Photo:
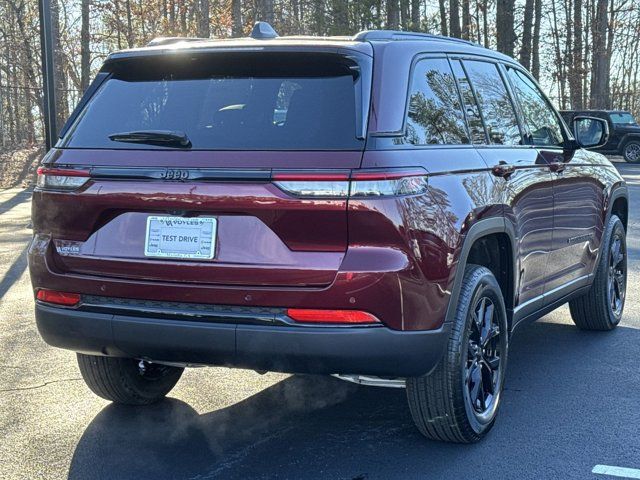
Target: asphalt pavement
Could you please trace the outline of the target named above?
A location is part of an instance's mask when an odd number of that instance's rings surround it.
[[[93,395],[82,382],[73,353],[48,347],[39,337],[34,322],[31,290],[26,265],[26,245],[29,239],[30,193],[22,190],[0,190],[0,479],[247,479],[251,478],[318,479],[603,479],[616,477],[591,473],[596,465],[640,470],[640,166],[617,164],[627,179],[631,193],[628,245],[629,259],[628,296],[623,321],[617,331],[606,333],[581,332],[573,326],[566,306],[519,330],[511,346],[505,394],[497,424],[484,441],[474,445],[444,444],[425,440],[412,425],[403,390],[355,386],[330,377],[294,376],[217,368],[188,369],[167,400],[151,407],[118,407]],[[619,474],[634,475],[634,470],[618,470]],[[617,472],[600,466],[597,471]]]

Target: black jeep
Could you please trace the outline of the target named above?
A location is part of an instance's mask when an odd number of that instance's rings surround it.
[[[569,125],[575,116],[590,116],[604,119],[608,122],[610,134],[607,143],[603,146],[594,150],[604,154],[615,155],[622,155],[627,162],[634,163],[640,163],[640,126],[632,114],[628,111],[612,110],[571,110],[567,111],[561,111],[562,116]]]

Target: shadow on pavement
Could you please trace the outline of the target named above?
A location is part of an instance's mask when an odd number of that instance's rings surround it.
[[[20,191],[4,202],[0,202],[0,214],[8,211],[14,207],[20,204],[25,202],[30,201],[32,192],[31,189],[27,189]]]
[[[26,245],[4,275],[0,281],[0,298],[1,300],[14,283],[20,279],[28,264],[27,257],[28,245]]]
[[[171,398],[152,407],[134,408],[111,405],[102,410],[88,426],[76,448],[69,471],[69,478],[154,478],[306,478],[370,479],[375,478],[591,478],[590,469],[597,463],[629,465],[629,459],[640,459],[640,446],[620,439],[636,438],[640,417],[637,407],[640,388],[640,330],[624,327],[608,333],[581,332],[570,324],[538,323],[521,328],[512,345],[506,392],[497,425],[484,442],[474,445],[455,445],[426,441],[414,430],[403,390],[359,387],[327,377],[294,376],[227,408],[200,415],[186,403]],[[569,456],[563,453],[568,443],[582,442],[583,448]],[[603,445],[607,446],[608,455],[602,459]]]

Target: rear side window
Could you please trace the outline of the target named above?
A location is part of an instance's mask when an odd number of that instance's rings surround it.
[[[425,59],[417,62],[415,66],[411,86],[406,124],[406,142],[416,145],[443,144],[468,144],[469,140],[464,117],[456,85],[456,81],[447,59]]]
[[[114,133],[145,131],[177,131],[185,133],[194,149],[217,150],[357,150],[363,148],[363,140],[357,137],[359,116],[357,110],[365,99],[359,98],[361,89],[356,87],[360,72],[345,60],[325,57],[316,61],[312,55],[266,60],[267,53],[262,56],[217,62],[202,58],[198,68],[166,63],[145,69],[141,65],[116,71],[100,88],[63,139],[62,148],[154,149],[168,147],[109,140]]]
[[[464,61],[463,63],[475,92],[489,137],[490,143],[504,145],[522,145],[522,140],[516,115],[505,85],[496,65],[492,63],[480,61]]]
[[[559,119],[536,85],[520,71],[508,67],[507,71],[517,98],[520,104],[524,119],[532,136],[532,144],[536,146],[561,146],[564,140]]]

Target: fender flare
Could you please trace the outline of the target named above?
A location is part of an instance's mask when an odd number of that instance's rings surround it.
[[[627,209],[629,205],[629,201],[628,188],[624,183],[621,182],[614,185],[611,192],[608,196],[607,200],[606,213],[604,220],[603,228],[605,228],[611,216],[612,212],[612,208],[616,200],[620,198],[624,198],[627,202]]]
[[[458,259],[455,269],[455,275],[444,323],[452,323],[455,316],[460,292],[469,253],[474,243],[478,240],[486,236],[497,233],[504,233],[508,235],[511,246],[512,264],[512,278],[514,283],[512,295],[515,295],[515,281],[517,277],[516,244],[516,237],[515,230],[509,221],[508,223],[504,217],[493,217],[480,220],[473,224],[465,235]],[[513,305],[513,297],[510,302],[506,301],[505,303]],[[509,314],[509,307],[506,312]]]
[[[636,133],[625,133],[621,138],[618,144],[618,150],[621,155],[622,155],[624,148],[628,142],[628,141],[633,140],[634,140],[640,143],[640,134]]]

